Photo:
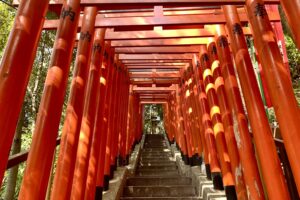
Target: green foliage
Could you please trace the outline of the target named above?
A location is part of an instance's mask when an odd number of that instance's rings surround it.
[[[164,131],[163,118],[163,110],[162,105],[151,104],[147,104],[144,108],[144,132],[149,133],[150,133],[156,128],[161,131]],[[153,119],[159,119],[158,121],[154,122]]]
[[[15,15],[16,10],[3,3],[0,2],[0,57],[1,59],[4,49],[5,45],[7,42],[8,36],[10,32],[11,28],[13,24],[13,20]]]
[[[25,109],[24,125],[22,129],[22,144],[21,151],[25,151],[30,149],[32,138],[32,134],[34,130],[37,115],[40,103],[44,88],[44,84],[48,69],[51,58],[52,51],[55,38],[56,31],[42,31],[41,36],[37,50],[36,55],[27,89],[23,105]],[[0,2],[0,59],[1,59],[13,22],[16,10]],[[25,168],[26,162],[19,165],[17,182],[16,186],[15,199],[17,199]],[[61,121],[60,126],[60,131],[63,124],[69,91],[70,84],[72,75],[72,68],[71,68],[69,76],[68,84]],[[4,191],[5,193],[7,179],[8,171],[7,171],[4,178],[2,186],[0,190],[0,199],[3,199]],[[46,17],[50,19],[58,17],[52,13],[48,13]],[[73,53],[72,66],[73,66],[75,58],[76,52],[76,48]]]
[[[286,46],[288,57],[290,68],[292,78],[293,82],[293,83],[297,84],[299,82],[300,78],[300,51],[298,50],[291,37],[286,35],[285,37],[286,45]]]

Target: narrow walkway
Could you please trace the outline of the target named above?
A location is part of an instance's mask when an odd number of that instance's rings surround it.
[[[127,182],[123,192],[123,197],[120,199],[127,200],[136,200],[155,199],[166,200],[170,199],[185,200],[197,200],[195,188],[192,184],[192,179],[188,177],[180,176],[176,163],[172,158],[171,151],[168,146],[165,137],[161,134],[155,135],[151,135],[147,134],[145,139],[145,143],[143,148],[141,151],[141,155],[139,163],[135,176],[127,179]]]

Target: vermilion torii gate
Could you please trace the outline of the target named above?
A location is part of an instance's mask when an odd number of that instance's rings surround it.
[[[300,194],[300,155],[297,148],[300,144],[300,114],[298,105],[293,92],[285,57],[282,57],[277,41],[284,43],[278,10],[273,7],[281,3],[285,12],[297,45],[300,49],[300,2],[296,0],[193,0],[189,1],[181,0],[103,0],[56,0],[17,0],[13,3],[19,8],[0,67],[0,172],[1,182],[6,169],[10,164],[9,153],[32,67],[41,31],[55,29],[57,33],[34,132],[33,139],[27,161],[19,199],[44,199],[47,190],[67,82],[73,48],[77,47],[77,52],[66,116],[62,133],[58,162],[50,199],[101,199],[102,189],[107,190],[109,181],[118,165],[126,165],[133,145],[142,138],[142,104],[163,104],[165,127],[170,141],[175,140],[187,164],[193,164],[193,160],[203,158],[206,168],[208,178],[212,179],[216,189],[225,189],[228,198],[249,199],[291,199],[294,195],[289,180],[284,176],[269,123],[265,113],[263,103],[246,43],[245,35],[255,38],[254,43],[264,76],[265,92],[268,92],[279,124],[285,148],[298,191]],[[48,10],[60,13],[59,19],[49,20],[44,18]],[[286,57],[284,45],[282,51]],[[243,98],[245,103],[246,111],[243,106]]]

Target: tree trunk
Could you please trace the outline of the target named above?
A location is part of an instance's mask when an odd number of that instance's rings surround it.
[[[18,165],[15,166],[9,169],[9,170],[6,189],[4,199],[7,200],[13,200],[14,198],[16,185],[17,181],[18,173]],[[11,154],[12,155],[19,153],[21,150],[21,143],[22,129],[24,122],[25,112],[24,107],[26,106],[23,106],[19,119],[14,140],[12,147]]]

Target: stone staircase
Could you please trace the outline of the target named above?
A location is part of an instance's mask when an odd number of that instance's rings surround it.
[[[165,200],[173,199],[182,200],[198,200],[195,188],[192,184],[192,178],[186,177],[180,175],[175,161],[172,156],[171,151],[167,143],[168,142],[162,134],[153,135],[147,134],[145,137],[145,142],[143,148],[142,148],[138,167],[134,176],[127,178],[126,184],[123,190],[122,200],[156,200],[154,199]]]

